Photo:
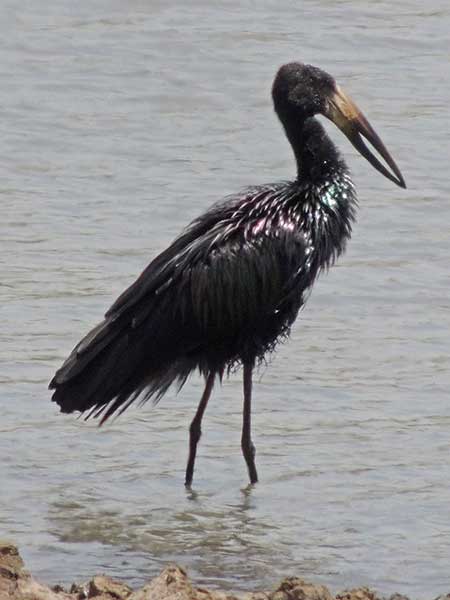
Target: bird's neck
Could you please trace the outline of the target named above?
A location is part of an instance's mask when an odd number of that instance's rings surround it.
[[[294,116],[292,122],[283,114],[282,122],[297,161],[297,180],[294,185],[301,192],[294,195],[298,217],[296,221],[311,245],[311,273],[316,273],[320,269],[331,265],[342,252],[351,233],[351,226],[355,216],[356,195],[347,168],[338,151],[320,123],[314,117],[300,121]]]
[[[283,120],[283,124],[289,141],[292,147],[295,156],[297,167],[297,177],[299,182],[306,181],[317,184],[327,180],[336,170],[342,168],[343,162],[339,155],[338,151],[322,126],[315,118],[309,118],[299,121],[297,117],[294,122],[288,118]]]

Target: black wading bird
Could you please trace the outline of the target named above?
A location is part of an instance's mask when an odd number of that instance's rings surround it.
[[[191,486],[197,445],[201,434],[201,421],[216,379],[235,366],[243,365],[243,413],[242,448],[251,483],[256,483],[255,449],[251,439],[251,410],[252,374],[255,364],[275,348],[278,340],[286,337],[317,275],[332,264],[344,250],[355,217],[356,195],[346,164],[314,115],[322,114],[337,125],[361,154],[381,173],[401,187],[405,187],[404,179],[384,145],[360,110],[327,73],[310,65],[292,63],[281,66],[274,80],[272,94],[275,109],[294,152],[298,174],[294,181],[254,186],[228,197],[194,220],[174,242],[150,263],[138,278],[115,302],[98,325],[76,346],[50,383],[54,400],[64,412],[81,411],[105,421],[116,412],[121,413],[137,398],[159,400],[174,381],[181,388],[192,371],[198,369],[205,378],[205,388],[190,428],[190,444],[185,483]],[[385,161],[387,168],[366,147],[363,136]]]

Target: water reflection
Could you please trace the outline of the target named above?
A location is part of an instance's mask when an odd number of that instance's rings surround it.
[[[118,509],[101,509],[101,498],[89,498],[85,502],[61,501],[52,503],[49,508],[49,520],[51,533],[63,544],[100,544],[115,547],[119,554],[129,553],[145,555],[150,563],[156,565],[156,572],[161,565],[175,561],[189,566],[189,570],[198,574],[203,582],[214,582],[223,585],[224,575],[236,582],[240,580],[268,579],[267,567],[273,556],[281,553],[286,564],[292,559],[288,548],[277,548],[280,532],[277,526],[255,517],[253,501],[250,488],[244,488],[241,501],[220,506],[212,495],[199,492],[189,493],[183,510],[173,510],[172,506],[125,515]],[[146,568],[145,577],[150,576]]]

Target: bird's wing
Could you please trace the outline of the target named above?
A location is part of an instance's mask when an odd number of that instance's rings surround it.
[[[196,323],[205,331],[216,331],[219,339],[228,333],[260,326],[262,321],[279,311],[298,283],[304,255],[304,239],[295,232],[283,230],[247,235],[239,229],[234,235],[211,248],[208,253],[190,267],[186,286],[187,296],[180,296],[183,310],[191,309]]]
[[[115,345],[133,337],[155,341],[156,346],[166,335],[168,343],[178,337],[185,351],[199,342],[198,335],[203,332],[209,339],[213,333],[218,340],[228,333],[282,309],[284,304],[305,287],[303,272],[305,247],[304,240],[296,227],[286,223],[282,226],[260,212],[252,213],[251,207],[243,205],[247,202],[255,206],[267,195],[274,193],[274,187],[248,189],[247,194],[231,197],[216,205],[196,220],[165,250],[151,262],[133,284],[120,295],[105,315],[105,319],[87,334],[74,349],[51,383],[52,387],[75,377],[116,339]]]
[[[244,221],[236,217],[236,213],[219,208],[208,212],[195,222],[145,269],[141,275],[118,299],[106,314],[104,321],[96,327],[77,345],[49,385],[56,389],[54,399],[64,411],[99,409],[113,402],[102,418],[106,418],[120,407],[126,407],[144,390],[144,399],[153,396],[158,399],[175,380],[182,384],[191,370],[216,352],[219,369],[242,356],[241,348],[251,340],[258,356],[271,348],[278,335],[284,333],[284,324],[292,322],[301,303],[301,275],[305,254],[304,238],[292,227],[281,227],[263,218]],[[291,302],[296,293],[297,302]]]
[[[141,323],[154,312],[156,304],[158,307],[158,317],[162,315],[161,300],[165,300],[167,309],[168,296],[167,291],[172,290],[190,263],[194,262],[200,251],[213,241],[216,229],[220,229],[221,220],[228,214],[224,206],[217,205],[198,219],[192,222],[180,236],[148,265],[141,274],[117,299],[106,313],[104,320],[92,329],[76,346],[50,382],[51,389],[68,381],[79,375],[113,340],[125,339],[129,331],[136,330]]]
[[[276,281],[278,273],[287,289],[298,281],[300,269],[303,263],[305,246],[304,239],[296,226],[286,223],[284,227],[273,223],[271,219],[254,215],[249,218],[248,210],[242,210],[246,204],[258,204],[266,195],[270,196],[279,188],[284,190],[287,186],[285,182],[270,185],[251,187],[236,196],[231,196],[214,206],[188,226],[180,236],[148,265],[134,283],[121,294],[105,314],[106,319],[116,319],[129,312],[133,312],[141,303],[163,295],[165,291],[173,288],[180,284],[183,289],[191,288],[191,293],[199,299],[206,287],[216,292],[219,305],[221,292],[228,289],[232,296],[253,282],[253,289],[266,294],[267,288],[281,290]],[[297,260],[298,264],[292,264],[292,260]]]
[[[210,245],[213,244],[218,231],[226,230],[227,215],[219,206],[211,209],[200,218],[192,222],[180,236],[176,238],[172,244],[155,258],[144,270],[134,283],[121,294],[106,313],[104,317],[115,319],[137,306],[144,299],[161,296],[165,290],[172,286],[189,266],[195,263]],[[232,214],[231,207],[227,212]]]
[[[179,355],[213,344],[223,344],[240,334],[245,335],[278,313],[283,313],[277,323],[295,305],[295,314],[285,316],[291,323],[301,303],[301,294],[309,284],[305,264],[305,242],[301,234],[293,227],[284,227],[255,220],[244,223],[236,219],[198,223],[155,260],[117,301],[107,313],[107,320],[126,319],[134,330],[145,329],[157,342],[161,351],[170,340]]]

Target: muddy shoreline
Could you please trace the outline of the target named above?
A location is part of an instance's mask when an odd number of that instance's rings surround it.
[[[288,577],[272,590],[256,590],[252,592],[227,592],[216,590],[209,590],[195,585],[182,568],[176,565],[169,565],[156,577],[139,589],[133,589],[125,583],[105,575],[96,575],[87,582],[73,584],[68,590],[58,585],[48,586],[40,583],[27,571],[18,549],[13,543],[0,540],[0,600],[83,600],[93,598],[97,600],[385,600],[369,588],[358,588],[341,592],[333,596],[326,586],[312,583],[298,577]],[[406,596],[398,593],[391,596],[388,600],[409,600]],[[435,600],[450,600],[450,594],[438,596]]]

